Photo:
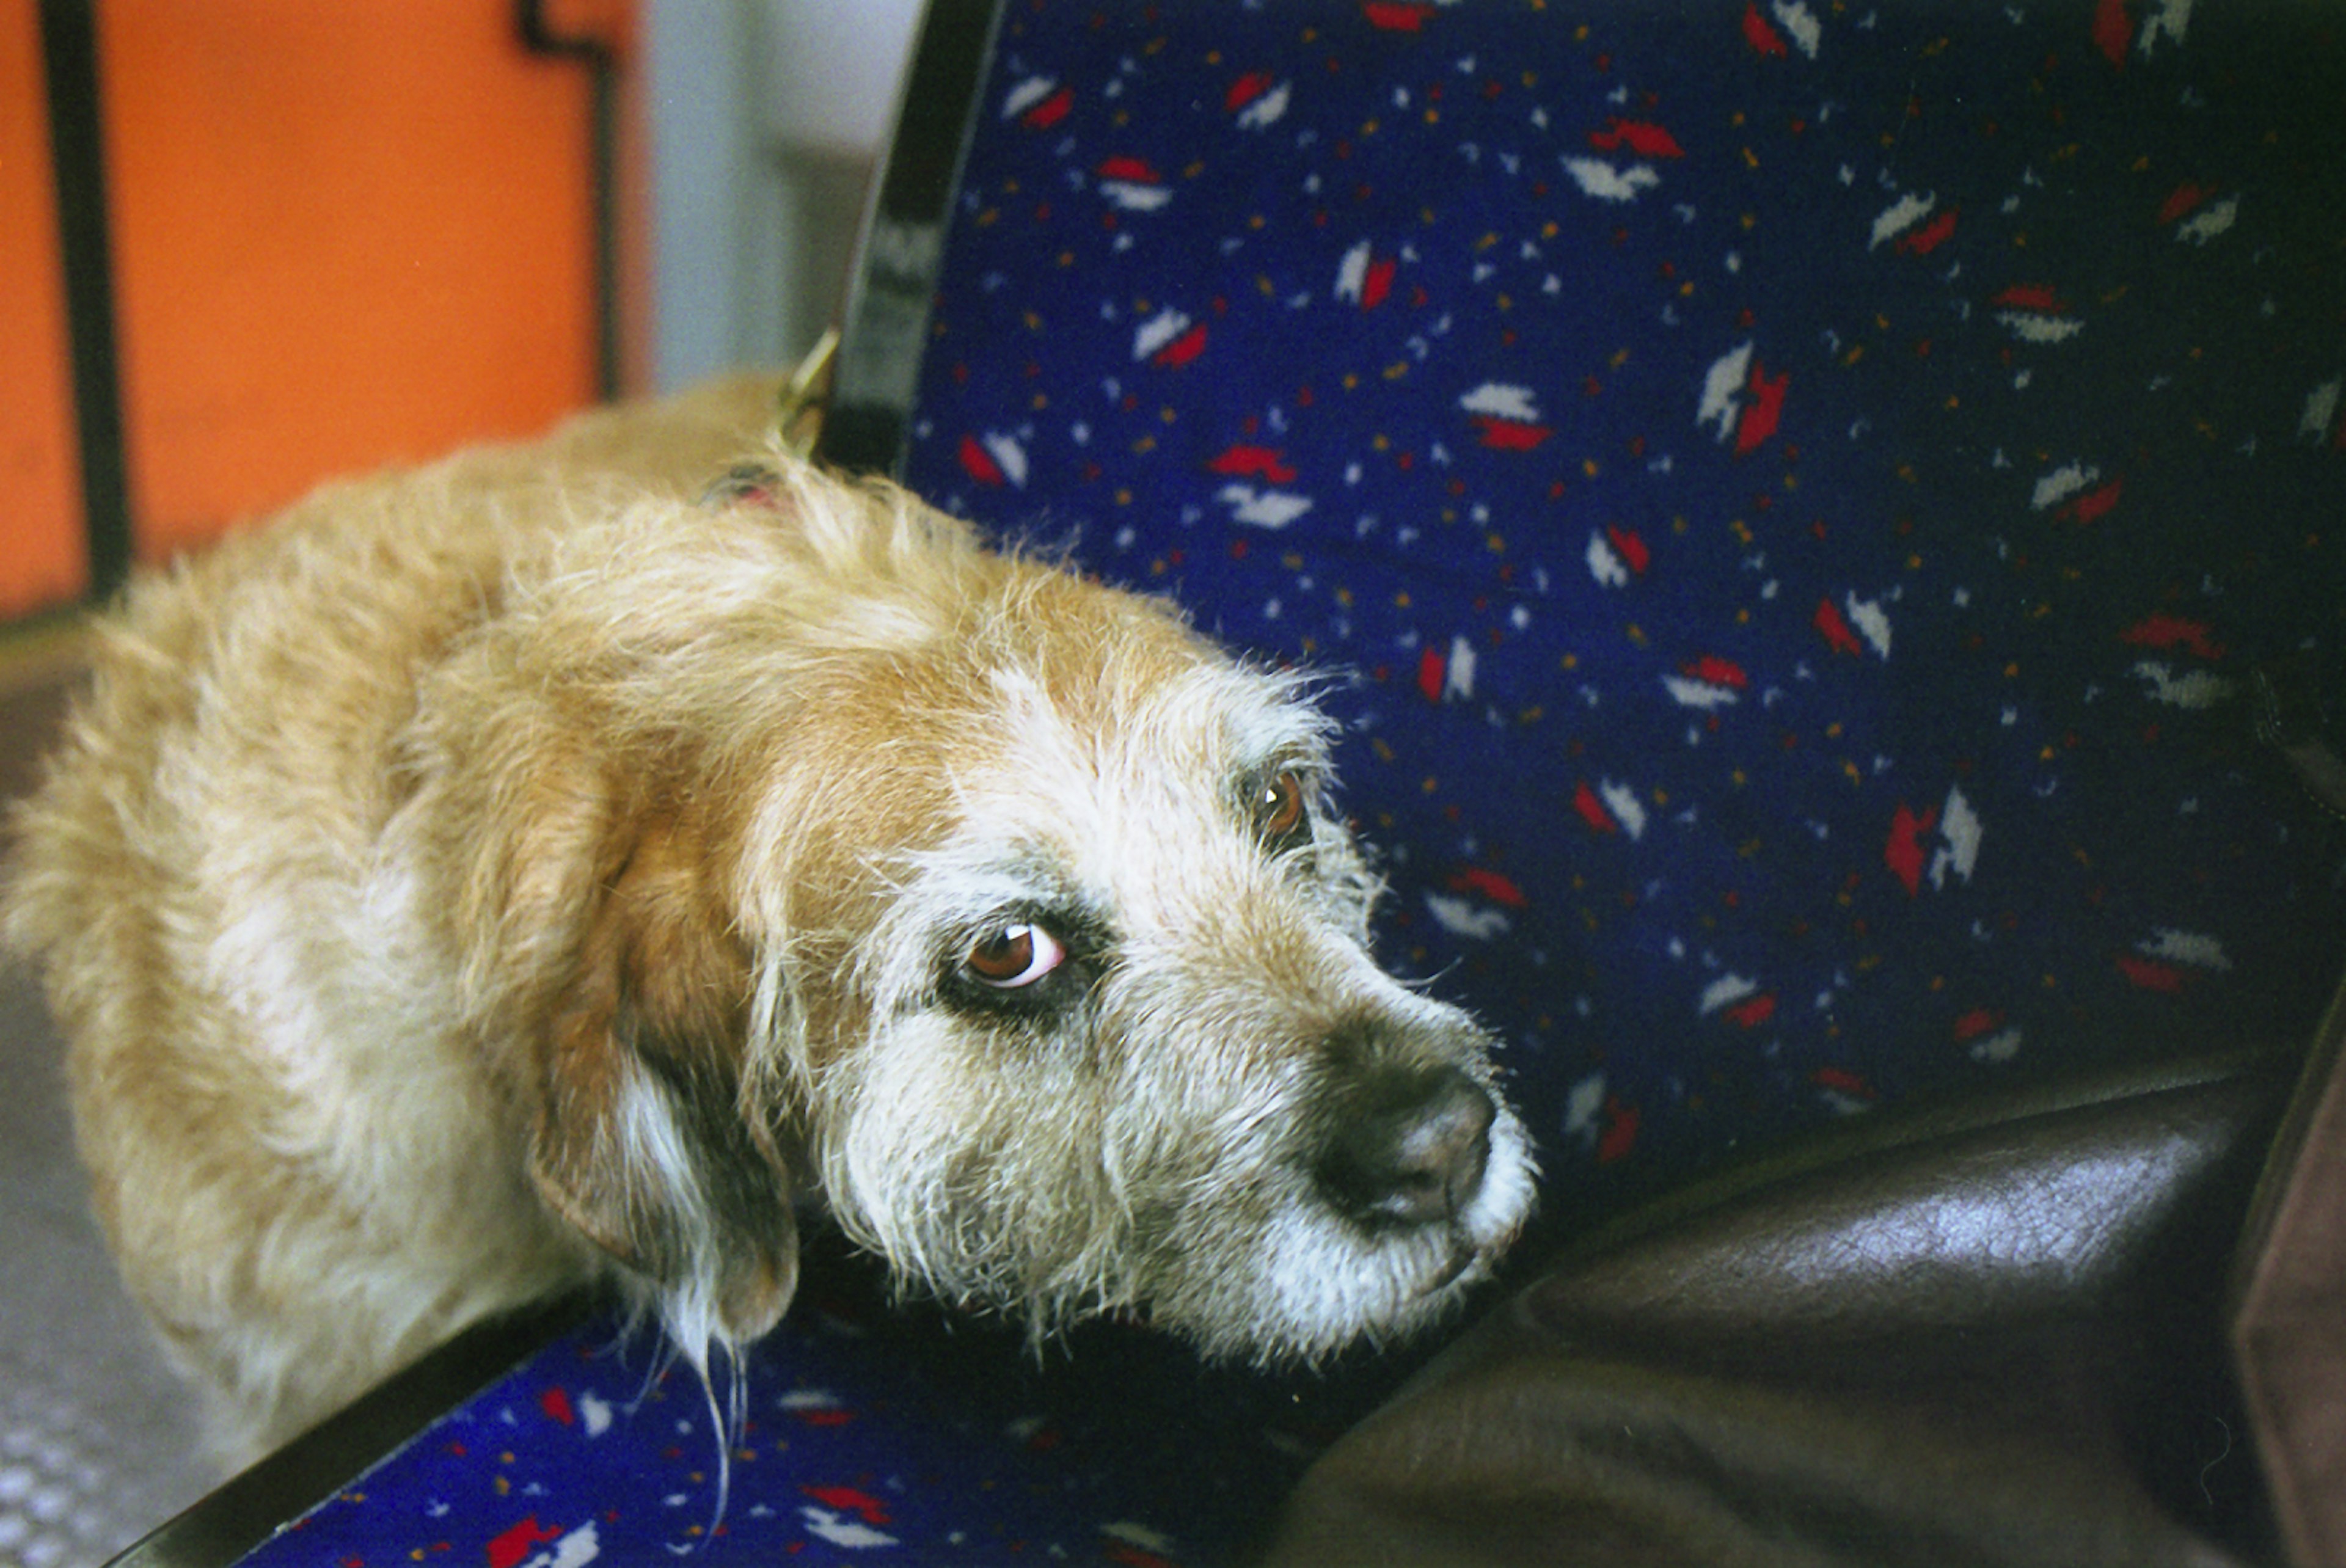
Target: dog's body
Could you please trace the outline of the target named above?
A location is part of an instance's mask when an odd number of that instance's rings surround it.
[[[849,486],[772,454],[709,494],[770,420],[763,388],[741,382],[666,404],[586,417],[537,447],[484,449],[425,470],[332,487],[168,577],[141,582],[103,632],[96,679],[43,789],[20,812],[10,934],[45,960],[97,1206],[129,1282],[168,1343],[215,1397],[215,1428],[233,1458],[284,1439],[466,1322],[607,1274],[638,1288],[694,1359],[770,1328],[795,1287],[794,1198],[814,1196],[907,1281],[1050,1328],[1099,1309],[1137,1308],[1216,1353],[1303,1359],[1437,1316],[1514,1236],[1531,1201],[1525,1134],[1494,1093],[1485,1040],[1460,1015],[1382,975],[1364,951],[1372,879],[1321,800],[1326,734],[1291,679],[1231,661],[1162,606],[978,545],[965,528],[882,486]]]

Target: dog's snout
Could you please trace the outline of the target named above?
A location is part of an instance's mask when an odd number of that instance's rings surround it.
[[[1494,1110],[1489,1093],[1456,1067],[1377,1072],[1348,1095],[1317,1174],[1324,1189],[1340,1209],[1356,1218],[1376,1224],[1418,1226],[1447,1220],[1474,1197],[1483,1182]]]

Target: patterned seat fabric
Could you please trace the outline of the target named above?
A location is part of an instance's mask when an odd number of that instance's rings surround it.
[[[1101,7],[1046,2],[1006,10],[953,208],[901,473],[930,498],[1015,534],[1068,540],[1087,569],[1172,594],[1236,644],[1338,672],[1348,801],[1389,853],[1391,951],[1497,1028],[1545,1155],[1547,1215],[1569,1221],[1821,1118],[2040,1071],[2310,1032],[2346,944],[2338,834],[2251,744],[2241,693],[2259,662],[2294,654],[2337,677],[2346,567],[2346,169],[2324,152],[2346,71],[2339,19],[2309,5],[2196,12],[2188,3],[1989,6],[1423,5]]]

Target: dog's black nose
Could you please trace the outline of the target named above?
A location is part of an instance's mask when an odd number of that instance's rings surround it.
[[[1355,1083],[1341,1101],[1317,1173],[1323,1189],[1341,1211],[1362,1221],[1397,1226],[1424,1225],[1449,1218],[1474,1197],[1482,1186],[1494,1109],[1489,1094],[1459,1068],[1382,1069]]]

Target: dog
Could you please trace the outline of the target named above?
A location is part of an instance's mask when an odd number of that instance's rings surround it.
[[[44,965],[97,1208],[128,1287],[208,1400],[209,1427],[230,1463],[277,1446],[468,1323],[580,1286],[619,1284],[700,1372],[777,1323],[797,1284],[799,1204],[817,1204],[904,1288],[1021,1320],[1037,1341],[1091,1314],[1127,1313],[1189,1338],[1206,1357],[1295,1364],[1427,1326],[1488,1275],[1533,1206],[1535,1161],[1480,1027],[1372,961],[1368,918],[1380,884],[1330,798],[1330,729],[1305,676],[1231,657],[1163,601],[1100,585],[1045,552],[999,548],[889,484],[832,476],[774,442],[772,385],[739,378],[678,399],[583,415],[539,444],[476,448],[434,465],[334,485],[129,591],[98,624],[94,676],[37,789],[15,813],[8,937]]]

